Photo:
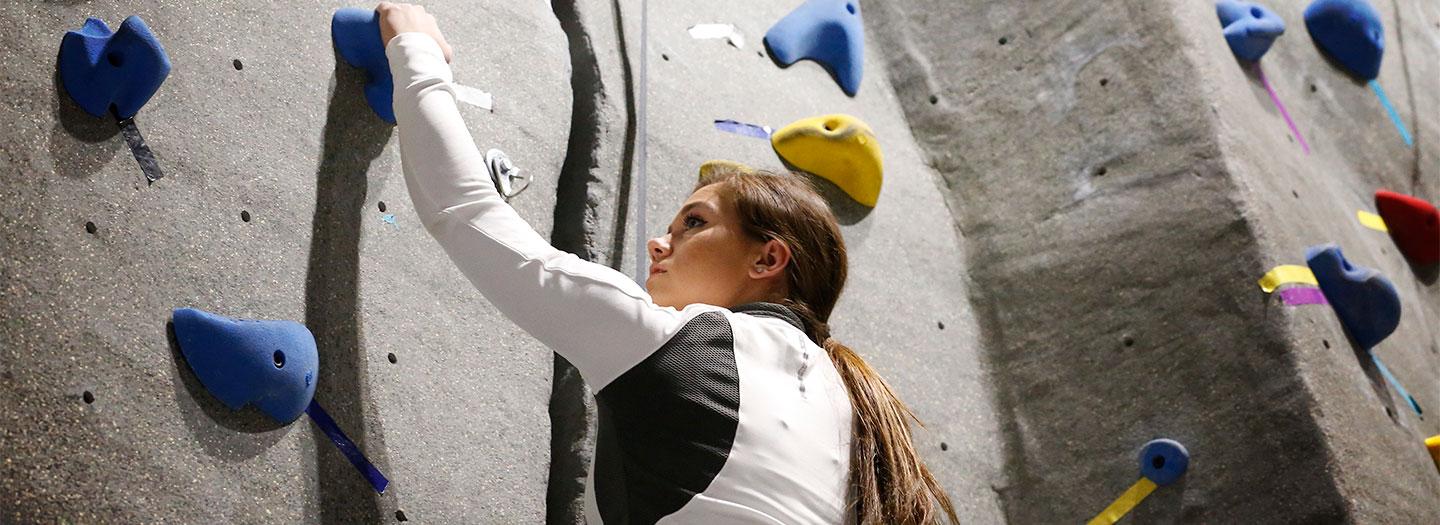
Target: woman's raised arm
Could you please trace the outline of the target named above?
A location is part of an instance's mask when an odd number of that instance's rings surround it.
[[[411,198],[423,224],[474,286],[512,321],[577,366],[591,386],[597,391],[661,346],[693,316],[717,308],[699,305],[681,311],[657,306],[642,288],[614,269],[585,261],[555,248],[534,231],[499,195],[487,172],[484,161],[458,111],[451,85],[452,73],[437,39],[424,32],[401,32],[386,45],[394,81],[394,108],[398,125],[403,170]]]

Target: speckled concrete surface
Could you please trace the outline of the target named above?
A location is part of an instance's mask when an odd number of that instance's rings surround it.
[[[1440,405],[1440,284],[1400,259],[1388,237],[1354,223],[1377,186],[1440,201],[1440,9],[1427,2],[1377,1],[1387,26],[1387,53],[1380,78],[1418,142],[1406,149],[1369,90],[1343,76],[1318,55],[1303,28],[1301,0],[1268,2],[1291,26],[1263,63],[1315,152],[1303,155],[1256,80],[1230,57],[1209,2],[1087,0],[1057,4],[919,0],[862,3],[867,26],[866,77],[857,97],[849,98],[816,63],[777,68],[760,39],[797,2],[650,1],[646,223],[639,234],[658,234],[692,186],[699,162],[716,157],[779,168],[767,142],[714,131],[711,121],[726,118],[773,126],[822,113],[849,112],[873,126],[886,153],[886,184],[875,210],[863,210],[830,188],[851,254],[851,279],[833,319],[835,334],[879,368],[928,425],[916,439],[968,523],[1052,523],[1085,521],[1136,480],[1135,452],[1151,437],[1173,437],[1191,448],[1192,469],[1180,484],[1158,490],[1127,519],[1149,522],[1438,522],[1440,480],[1418,440],[1440,432],[1433,418],[1418,419],[1349,345],[1332,312],[1324,307],[1287,308],[1261,295],[1253,281],[1274,264],[1300,262],[1306,245],[1330,241],[1394,279],[1406,307],[1399,331],[1376,349],[1425,407]],[[335,3],[156,2],[5,3],[0,85],[0,488],[0,522],[389,522],[456,523],[576,523],[589,446],[584,386],[470,288],[414,218],[400,173],[394,130],[374,118],[359,96],[360,73],[335,63],[327,28]],[[525,2],[427,2],[455,47],[457,80],[496,94],[496,112],[461,108],[481,148],[501,147],[537,180],[513,205],[557,246],[629,273],[633,271],[640,17],[638,0]],[[167,339],[165,321],[178,305],[231,315],[304,321],[317,335],[324,369],[317,396],[393,482],[377,497],[308,420],[278,428],[253,409],[233,414],[204,392]],[[167,176],[148,187],[113,125],[85,116],[56,87],[53,65],[61,34],[95,15],[115,25],[127,14],[141,14],[163,41],[176,69],[137,120]],[[697,23],[733,23],[747,39],[744,49],[686,34]]]
[[[1087,520],[1137,479],[1135,453],[1150,439],[1167,436],[1186,444],[1192,455],[1189,473],[1176,485],[1159,489],[1134,511],[1133,522],[1242,523],[1328,522],[1429,523],[1440,521],[1440,478],[1421,441],[1440,430],[1432,418],[1418,419],[1351,346],[1329,307],[1288,308],[1260,293],[1254,281],[1274,264],[1303,263],[1303,247],[1334,240],[1354,262],[1378,268],[1397,283],[1405,311],[1399,330],[1376,349],[1422,404],[1440,406],[1440,291],[1424,272],[1408,268],[1386,235],[1363,229],[1353,217],[1380,187],[1440,200],[1436,46],[1440,39],[1440,12],[1429,2],[1378,2],[1386,27],[1387,50],[1381,80],[1419,140],[1407,149],[1370,91],[1332,68],[1311,43],[1300,15],[1308,1],[1269,2],[1290,26],[1262,63],[1315,152],[1305,156],[1256,78],[1248,77],[1229,52],[1210,2],[1095,1],[1030,3],[924,1],[865,4],[914,134],[942,177],[964,239],[973,300],[995,389],[1004,446],[1004,481],[996,486],[1008,522],[1055,523]]]

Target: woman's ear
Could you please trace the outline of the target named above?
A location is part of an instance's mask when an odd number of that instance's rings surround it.
[[[754,279],[764,279],[779,275],[783,275],[791,259],[791,250],[784,242],[774,239],[769,239],[762,245],[753,260],[748,273]]]

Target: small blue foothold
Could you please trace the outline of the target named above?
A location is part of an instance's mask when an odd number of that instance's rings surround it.
[[[364,91],[368,103],[379,117],[392,124],[396,122],[393,107],[393,81],[380,31],[378,13],[373,10],[352,7],[337,9],[332,18],[332,38],[334,46],[344,61],[351,66],[367,71],[367,80]]]
[[[802,59],[814,60],[828,70],[847,95],[854,97],[860,86],[863,71],[864,29],[858,0],[808,0],[770,28],[765,36],[764,41],[772,56],[782,65],[787,67]]]
[[[1166,486],[1172,484],[1185,474],[1188,468],[1189,458],[1188,452],[1183,445],[1176,441],[1168,439],[1156,439],[1149,442],[1143,447],[1139,457],[1141,475],[1159,486]]]
[[[281,424],[289,424],[304,412],[314,395],[319,362],[318,353],[313,336],[305,326],[292,321],[260,321],[232,319],[191,308],[180,308],[173,311],[174,331],[181,350],[191,368],[208,391],[234,411],[251,403]]]
[[[112,32],[102,20],[89,17],[81,29],[67,32],[62,38],[58,62],[58,69],[64,89],[85,112],[98,117],[106,116],[113,104],[116,117],[123,119],[133,117],[158,89],[170,72],[171,64],[161,44],[142,19],[137,16],[130,16],[123,21],[118,31]]]
[[[1258,61],[1268,50],[1276,39],[1285,32],[1285,25],[1283,20],[1271,10],[1258,4],[1234,0],[1219,0],[1215,5],[1225,38],[1235,56],[1248,61]]]
[[[1368,351],[1392,333],[1398,325],[1401,313],[1399,297],[1393,284],[1376,270],[1353,265],[1346,260],[1339,247],[1333,244],[1311,246],[1306,251],[1307,262],[1327,300],[1331,304],[1345,329],[1363,349]]]
[[[1307,30],[1317,45],[1352,74],[1364,80],[1371,80],[1378,76],[1384,49],[1383,26],[1376,10],[1366,0],[1314,0],[1307,8],[1304,13]]]

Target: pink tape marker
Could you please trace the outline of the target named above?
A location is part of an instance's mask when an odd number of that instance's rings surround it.
[[[1310,148],[1300,132],[1283,104],[1266,77],[1258,61],[1254,67],[1261,82],[1278,110],[1307,155],[1310,153]]]

